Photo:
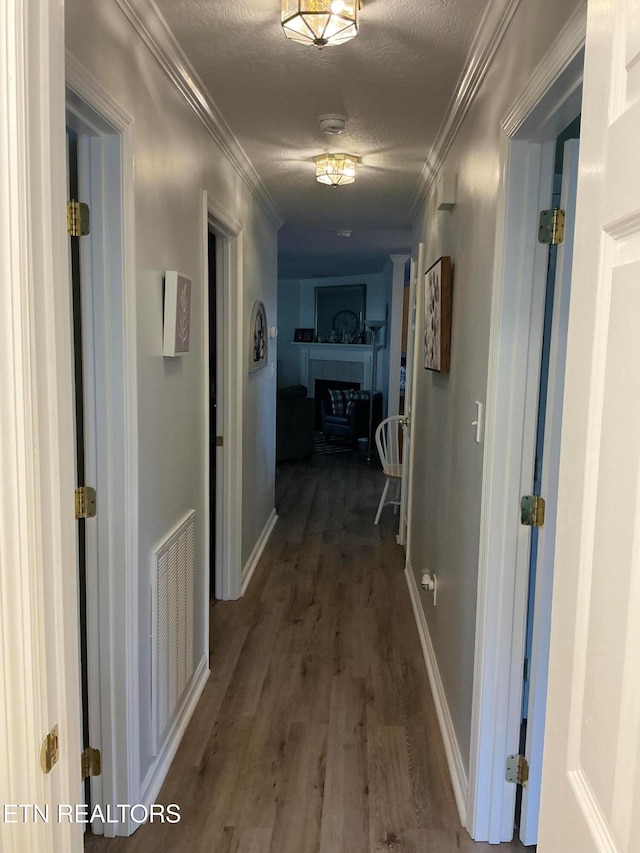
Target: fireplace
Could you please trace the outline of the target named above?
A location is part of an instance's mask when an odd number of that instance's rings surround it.
[[[315,410],[315,422],[316,430],[320,430],[321,426],[321,411],[322,401],[329,398],[329,389],[336,390],[351,390],[349,389],[359,390],[361,386],[359,382],[328,379],[315,379],[314,386]]]

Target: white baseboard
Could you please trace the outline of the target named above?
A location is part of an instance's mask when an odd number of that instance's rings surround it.
[[[405,574],[424,657],[429,680],[432,691],[440,729],[443,740],[455,798],[462,826],[466,827],[466,810],[468,782],[447,701],[427,623],[421,603],[420,596],[414,573],[409,562],[406,563]]]
[[[204,655],[191,679],[190,687],[185,691],[185,695],[181,706],[158,754],[146,775],[142,785],[140,803],[147,806],[154,803],[167,775],[168,771],[209,677],[208,656]]]
[[[275,508],[274,507],[266,523],[242,572],[242,576],[241,595],[244,596],[264,550],[278,519]]]

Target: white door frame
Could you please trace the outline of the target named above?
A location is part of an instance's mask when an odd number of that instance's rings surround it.
[[[421,306],[419,283],[423,272],[424,256],[424,243],[420,242],[413,248],[410,258],[410,272],[406,370],[405,385],[405,411],[408,421],[408,427],[405,431],[408,448],[408,452],[404,459],[404,470],[406,474],[402,481],[402,497],[400,517],[400,534],[398,542],[404,546],[407,559],[411,551],[411,527],[414,481],[413,466],[410,461],[412,452],[413,430],[412,422],[417,390],[418,360],[421,349],[416,338],[416,331],[419,326],[417,321],[419,306]]]
[[[72,375],[71,311],[65,214],[66,178],[64,71],[64,6],[60,3],[33,3],[28,0],[5,0],[0,31],[0,156],[0,239],[4,250],[0,254],[0,384],[5,405],[0,410],[0,772],[0,802],[46,804],[82,802],[79,774],[80,735],[78,657],[76,530],[73,509],[75,460]],[[44,850],[63,853],[82,850],[82,828],[80,824],[20,821],[16,824],[0,823],[0,846],[5,853],[33,853]],[[60,761],[47,776],[40,770],[40,745],[45,733],[58,724]]]
[[[392,282],[390,328],[389,333],[389,360],[387,406],[387,417],[399,414],[400,394],[400,373],[402,350],[403,307],[405,283],[405,268],[406,262],[409,258],[408,254],[389,255],[392,263]]]
[[[79,133],[79,181],[83,200],[91,209],[91,233],[82,242],[82,272],[84,369],[89,393],[85,399],[87,484],[96,487],[98,512],[95,521],[87,522],[87,612],[90,743],[102,751],[102,773],[91,781],[93,804],[135,803],[140,801],[138,678],[138,479],[136,338],[135,263],[133,255],[134,214],[133,193],[133,154],[130,119],[104,92],[88,70],[66,52],[67,123]],[[92,825],[92,832],[111,837],[130,834],[136,826],[129,821]]]
[[[241,597],[242,579],[242,394],[244,373],[243,344],[243,245],[242,224],[220,206],[211,193],[204,191],[203,196],[203,315],[208,318],[208,235],[210,231],[216,235],[216,331],[217,365],[216,392],[218,431],[223,437],[223,445],[216,448],[216,532],[215,555],[215,596],[223,601]],[[209,442],[206,442],[205,475],[205,553],[210,553]],[[210,392],[208,364],[209,332],[204,335],[205,361],[203,399],[208,402]],[[205,422],[205,435],[209,436],[209,406],[204,404]],[[207,607],[205,647],[209,647]]]
[[[538,210],[549,206],[553,172],[553,143],[561,131],[580,113],[581,87],[587,3],[580,3],[501,123],[504,131],[502,158],[504,164],[495,252],[494,293],[492,307],[480,543],[472,726],[466,827],[475,840],[495,843],[512,840],[516,786],[505,781],[505,756],[519,751],[528,569],[528,535],[518,530],[517,515],[524,482],[531,483],[531,472],[523,471],[522,459],[532,458],[536,426],[525,419],[533,401],[527,399],[526,388],[532,395],[536,386],[526,379],[539,369],[539,345],[530,347],[530,341],[541,340],[547,249],[537,244]]]
[[[529,781],[523,788],[519,833],[520,840],[527,846],[537,844],[547,694],[556,526],[566,350],[574,241],[579,142],[574,138],[563,143],[563,164],[560,206],[566,213],[564,240],[558,246],[554,283],[545,420],[540,426],[545,430],[541,476],[541,492],[546,504],[546,522],[538,531],[538,547],[536,561],[532,636],[529,663],[529,696],[524,754],[529,764]],[[535,396],[535,410],[526,414],[526,420],[533,419],[538,423],[539,397]],[[525,545],[530,545],[529,537],[524,535]],[[534,382],[540,384],[539,370]],[[530,559],[527,554],[530,574]]]

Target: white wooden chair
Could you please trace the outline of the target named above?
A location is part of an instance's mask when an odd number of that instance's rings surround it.
[[[388,504],[394,505],[396,515],[400,506],[402,467],[401,453],[399,436],[406,420],[404,415],[394,415],[383,420],[378,426],[375,433],[376,443],[385,478],[385,483],[376,514],[374,524],[378,525],[383,508]],[[393,482],[393,498],[387,500],[389,488]]]

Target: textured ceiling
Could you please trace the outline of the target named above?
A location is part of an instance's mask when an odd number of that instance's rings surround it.
[[[259,174],[286,222],[280,233],[281,274],[297,276],[299,267],[314,275],[326,274],[330,256],[352,254],[356,257],[409,250],[409,208],[425,162],[448,107],[488,0],[363,0],[359,36],[344,45],[320,50],[288,41],[279,24],[280,0],[156,0],[157,6]],[[325,151],[344,151],[362,158],[356,184],[334,189],[316,183],[314,156]],[[340,112],[349,118],[345,133],[329,137],[320,131],[317,115]],[[354,234],[347,240],[335,237],[335,230],[348,227]]]

